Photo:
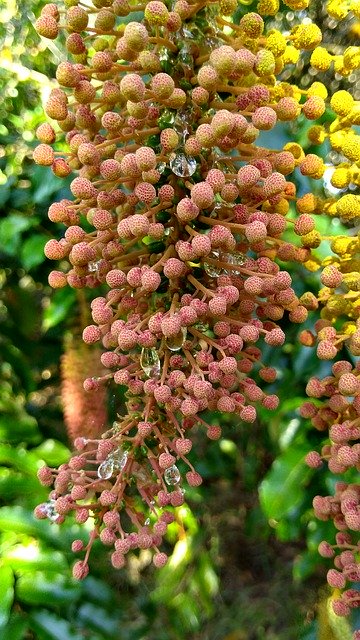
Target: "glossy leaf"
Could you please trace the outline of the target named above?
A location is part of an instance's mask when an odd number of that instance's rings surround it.
[[[304,462],[304,458],[308,450],[304,447],[298,448],[290,448],[284,453],[276,458],[270,470],[262,482],[259,489],[260,503],[265,513],[269,519],[279,520],[296,508],[300,504],[303,499],[304,493],[304,488],[312,472]]]

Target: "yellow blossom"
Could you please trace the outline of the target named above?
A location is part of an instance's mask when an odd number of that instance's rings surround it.
[[[298,25],[292,29],[292,37],[294,45],[297,49],[301,49],[310,50],[314,48],[319,45],[322,40],[322,33],[320,28],[316,24],[312,23],[310,24],[302,24]]]
[[[322,47],[316,47],[312,53],[310,58],[310,62],[311,66],[320,71],[326,71],[330,68],[332,60],[332,56],[328,52],[326,48]]]

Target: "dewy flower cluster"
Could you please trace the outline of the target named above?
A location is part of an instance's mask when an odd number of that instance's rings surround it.
[[[323,240],[316,227],[319,216],[330,215],[351,226],[360,213],[359,179],[360,139],[353,126],[360,123],[359,105],[345,89],[329,97],[326,85],[316,80],[305,90],[282,80],[282,70],[291,68],[305,51],[314,70],[347,76],[360,66],[360,49],[353,46],[333,57],[322,44],[321,29],[302,14],[291,31],[266,30],[263,18],[277,14],[279,0],[259,0],[257,12],[247,12],[236,25],[232,22],[237,0],[136,3],[132,0],[93,0],[92,5],[75,0],[67,0],[61,12],[55,4],[46,4],[35,25],[40,35],[50,39],[65,33],[68,59],[57,66],[58,88],[52,90],[44,111],[55,124],[42,124],[36,133],[40,143],[33,154],[36,163],[50,166],[57,177],[77,173],[70,185],[73,199],[53,203],[48,218],[67,227],[63,238],[46,243],[46,257],[67,263],[67,269],[49,274],[52,287],[101,288],[102,294],[91,302],[92,323],[82,331],[85,344],[101,343],[104,374],[86,379],[83,387],[96,395],[107,380],[126,387],[126,412],[99,438],[75,438],[76,455],[58,469],[41,468],[39,476],[44,485],[54,486],[49,503],[38,507],[35,514],[61,522],[71,512],[79,523],[95,518],[88,546],[75,539],[72,550],[86,555],[74,565],[74,575],[82,579],[88,572],[88,557],[95,537],[110,548],[113,567],[123,567],[129,549],[154,549],[153,561],[158,568],[168,560],[160,545],[174,516],[173,507],[183,504],[185,485],[198,486],[203,480],[191,461],[192,430],[202,429],[211,440],[221,437],[221,425],[209,425],[204,418],[204,410],[230,414],[247,423],[255,422],[257,404],[276,411],[278,398],[254,381],[273,382],[277,372],[262,363],[262,345],[278,349],[286,338],[278,323],[285,317],[301,325],[313,311],[323,309],[313,331],[301,331],[302,344],[315,346],[320,360],[336,360],[340,348],[350,359],[335,362],[328,378],[310,380],[306,392],[316,401],[304,404],[301,414],[331,438],[320,454],[311,452],[307,462],[315,468],[325,460],[336,475],[360,466],[360,370],[352,356],[360,355],[358,236],[350,230],[348,235],[332,237],[331,254],[323,263],[312,253]],[[338,532],[335,544],[321,543],[320,554],[335,557],[336,568],[328,573],[329,585],[346,591],[333,602],[337,614],[345,614],[359,603],[359,593],[349,588],[360,576],[355,535],[360,530],[359,485],[338,483],[335,496],[315,499],[316,514],[322,519],[333,519]],[[321,180],[326,168],[323,160],[293,141],[276,150],[257,143],[260,133],[272,130],[278,122],[317,121],[330,103],[333,119],[310,127],[308,136],[315,145],[327,140],[344,157],[330,178],[341,197],[321,199],[310,192],[297,198],[296,175]],[[296,262],[313,272],[322,268],[320,294],[296,295],[285,264]],[[292,11],[308,9],[309,0],[285,0]],[[68,152],[54,151],[52,146],[65,131]],[[346,2],[346,8],[360,17],[358,2]]]

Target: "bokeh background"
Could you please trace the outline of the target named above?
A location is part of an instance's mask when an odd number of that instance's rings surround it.
[[[302,461],[306,452],[318,446],[322,436],[299,417],[298,408],[305,396],[305,387],[310,375],[326,375],[328,364],[317,362],[312,350],[297,344],[297,329],[283,322],[288,341],[283,348],[265,352],[265,360],[280,373],[270,392],[278,393],[282,402],[275,414],[260,408],[258,421],[249,427],[232,420],[224,425],[223,436],[218,442],[205,442],[201,436],[196,444],[199,471],[205,479],[202,487],[186,490],[187,505],[180,508],[180,524],[173,524],[168,544],[176,542],[173,558],[163,570],[154,570],[147,550],[131,557],[127,569],[113,571],[103,546],[95,546],[91,561],[91,575],[79,584],[70,577],[73,558],[69,549],[73,538],[86,538],[84,529],[71,522],[60,526],[33,518],[33,507],[47,499],[47,491],[37,482],[36,471],[45,463],[54,467],[67,460],[71,446],[71,423],[64,421],[61,374],[60,363],[64,353],[77,352],[82,363],[88,358],[79,351],[77,339],[86,318],[86,294],[69,289],[51,292],[46,279],[53,265],[43,257],[45,241],[62,231],[46,219],[50,203],[68,196],[68,182],[54,177],[49,169],[32,164],[36,128],[43,120],[43,104],[52,86],[56,65],[65,58],[60,43],[39,39],[32,26],[44,3],[37,0],[3,0],[0,4],[0,176],[0,638],[12,640],[351,640],[349,621],[335,618],[329,609],[325,575],[330,565],[316,553],[319,541],[333,536],[332,524],[314,520],[311,506],[313,495],[333,492],[334,475],[308,469]],[[351,17],[341,28],[327,17],[323,3],[314,2],[313,17],[322,25],[332,49],[357,42],[359,26]],[[287,140],[296,140],[309,152],[321,153],[331,163],[326,146],[311,147],[306,135],[309,122],[299,120],[297,127],[284,123],[272,133],[272,147],[282,146]],[[291,271],[298,294],[317,289],[318,277],[298,267]],[[122,409],[121,390],[107,389],[109,419]],[[314,79],[305,57],[295,70],[303,87]],[[346,80],[356,98],[360,98],[359,78],[354,73]],[[295,15],[284,7],[275,25],[291,23]],[[299,193],[324,188],[303,178]],[[253,1],[242,2],[237,15],[257,8]],[[336,80],[332,90],[341,89],[343,80]],[[330,222],[321,221],[325,233]]]

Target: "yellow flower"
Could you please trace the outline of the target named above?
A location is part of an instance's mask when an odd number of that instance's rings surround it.
[[[357,162],[360,158],[360,137],[355,135],[348,135],[345,139],[343,147],[343,151],[344,155],[352,161]]]
[[[344,188],[348,186],[351,180],[351,173],[347,167],[337,167],[332,175],[330,182],[336,188],[340,189]]]
[[[316,47],[312,53],[310,58],[310,62],[311,66],[320,71],[325,71],[329,69],[331,65],[332,60],[332,56],[328,52],[326,48],[322,47]]]
[[[336,204],[337,214],[342,218],[347,221],[352,220],[360,215],[360,196],[352,194],[346,194],[339,199]]]
[[[275,57],[282,55],[285,51],[287,46],[285,38],[282,33],[277,30],[273,30],[270,34],[267,39],[266,45],[266,49],[272,52]]]
[[[329,15],[337,20],[340,20],[344,19],[347,15],[349,11],[349,7],[347,3],[343,2],[339,2],[338,0],[332,0],[334,1],[328,3],[327,8]]]
[[[257,12],[261,15],[266,15],[271,16],[276,15],[276,14],[279,10],[279,0],[260,0],[258,3],[257,8]]]
[[[298,25],[292,29],[292,37],[294,45],[297,49],[301,49],[310,50],[314,48],[319,45],[322,40],[322,33],[320,28],[316,24],[312,23],[310,24],[302,24]]]
[[[309,88],[307,92],[309,96],[314,95],[318,96],[324,99],[326,99],[328,95],[328,92],[325,85],[323,83],[319,82],[314,82]]]
[[[311,248],[316,248],[320,246],[322,238],[321,237],[321,233],[316,230],[314,230],[301,237],[301,241],[303,245],[303,246]]]
[[[283,56],[284,65],[289,64],[296,64],[298,61],[300,56],[300,52],[293,46],[292,45],[288,45],[285,50]]]
[[[326,133],[324,127],[320,125],[314,125],[308,130],[307,134],[309,141],[313,143],[314,144],[321,144],[325,141]]]
[[[349,69],[354,70],[360,68],[360,47],[351,46],[347,48],[344,52],[343,57],[344,66]]]

